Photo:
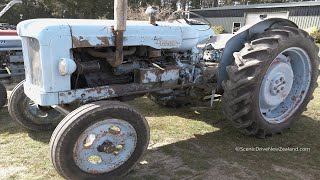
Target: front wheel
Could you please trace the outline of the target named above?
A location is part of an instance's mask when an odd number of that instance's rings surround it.
[[[111,101],[102,101],[84,105],[70,113],[56,128],[50,140],[50,145],[51,159],[55,168],[61,176],[67,179],[116,179],[128,173],[140,159],[148,146],[149,140],[149,128],[148,124],[143,116],[129,106],[123,103]]]
[[[5,87],[0,81],[0,109],[6,104],[7,98],[7,92]]]
[[[35,131],[43,131],[50,130],[54,129],[57,125],[63,118],[64,116],[54,109],[50,107],[41,107],[36,104],[24,94],[24,89],[23,85],[25,81],[22,81],[14,88],[9,99],[8,106],[8,110],[10,115],[12,119],[23,127],[30,130]]]
[[[235,60],[233,64],[227,67],[228,79],[223,82],[224,93],[222,99],[223,109],[225,114],[235,127],[248,134],[255,135],[263,138],[275,134],[280,133],[291,126],[293,122],[299,118],[309,102],[313,98],[312,94],[317,86],[319,59],[318,55],[319,49],[315,44],[313,39],[305,32],[299,29],[290,27],[281,27],[266,31],[258,35],[256,39],[246,44],[244,48],[239,52],[234,54]]]

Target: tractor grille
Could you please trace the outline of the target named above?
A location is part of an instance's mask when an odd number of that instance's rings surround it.
[[[29,63],[30,71],[28,72],[30,77],[32,81],[32,84],[40,86],[41,84],[42,86],[42,75],[40,57],[40,45],[38,40],[34,38],[28,38],[27,42],[28,52],[28,57],[30,64]]]

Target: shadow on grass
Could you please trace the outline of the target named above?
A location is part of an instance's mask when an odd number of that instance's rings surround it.
[[[3,134],[14,134],[27,133],[29,137],[33,139],[34,140],[46,143],[49,143],[51,135],[53,131],[35,132],[28,130],[22,127],[13,121],[10,116],[6,107],[4,107],[4,108],[0,110],[0,135]]]
[[[320,136],[319,132],[320,122],[312,119],[306,116],[302,116],[292,129],[280,135],[266,139],[259,139],[252,137],[244,136],[233,128],[229,126],[218,131],[201,135],[195,134],[193,138],[166,145],[153,149],[148,150],[143,160],[144,163],[138,165],[126,178],[133,179],[245,179],[260,179],[264,177],[267,179],[317,179],[320,175],[320,147],[319,142]],[[249,148],[253,147],[292,148],[310,148],[310,151],[304,151],[296,152],[292,151],[256,152],[240,152],[235,149],[238,147]]]
[[[142,98],[134,102],[130,103],[147,117],[155,117],[176,116],[204,122],[220,129],[220,130],[202,135],[195,134],[193,138],[162,146],[147,151],[143,164],[139,164],[129,176],[129,179],[190,179],[241,179],[245,178],[254,179],[259,179],[262,177],[269,179],[315,179],[320,176],[320,134],[318,133],[320,128],[320,121],[315,120],[303,114],[290,130],[285,131],[283,135],[277,135],[273,137],[265,139],[258,139],[254,137],[249,137],[242,134],[232,127],[223,116],[220,103],[216,101],[214,110],[205,107],[176,109],[162,108],[150,101]],[[291,151],[269,152],[237,152],[236,147],[245,148],[258,147],[265,148],[269,147],[276,148],[311,148],[308,152],[304,151],[296,152]]]
[[[144,115],[146,117],[175,117],[173,116],[181,117],[187,119],[191,119],[195,121],[201,121],[218,128],[222,128],[227,125],[228,124],[222,123],[225,122],[225,118],[221,110],[221,105],[220,101],[214,102],[214,108],[210,108],[209,106],[209,102],[205,103],[204,103],[200,106],[194,107],[190,107],[172,108],[162,107],[156,104],[147,98],[145,96],[144,98],[140,98],[130,102],[128,103],[131,105]]]

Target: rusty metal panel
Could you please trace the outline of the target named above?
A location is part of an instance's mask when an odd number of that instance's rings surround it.
[[[142,68],[135,71],[135,82],[145,84],[150,83],[167,82],[172,84],[176,84],[178,83],[179,75],[179,68],[175,66],[171,66],[164,69],[154,68],[144,69]]]
[[[80,36],[79,37],[73,36],[72,39],[73,47],[76,48],[93,47],[106,47],[110,46],[109,40],[108,37],[96,37],[90,36],[86,37]]]
[[[97,87],[93,88],[81,89],[72,90],[58,93],[58,104],[66,104],[77,101],[84,102],[90,102],[104,99],[134,95],[139,94],[145,94],[151,92],[159,91],[165,89],[172,89],[192,86],[197,84],[192,84],[176,85],[159,83],[149,84],[143,84],[131,83],[133,84],[128,84],[114,85]]]

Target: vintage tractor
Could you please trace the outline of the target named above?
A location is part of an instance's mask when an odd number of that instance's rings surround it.
[[[0,110],[4,106],[7,100],[7,92],[5,86],[1,83],[5,80],[7,83],[11,83],[20,82],[24,77],[24,73],[23,58],[22,53],[21,40],[19,36],[17,35],[17,31],[15,30],[15,26],[10,25],[6,23],[0,23]],[[10,8],[16,4],[22,3],[22,0],[13,0],[6,4],[4,8],[0,13],[1,18]]]
[[[7,100],[7,92],[5,86],[1,83],[4,82],[7,84],[18,83],[24,79],[24,73],[23,56],[22,52],[21,39],[17,34],[18,33],[14,30],[0,30],[0,109],[4,106]]]
[[[123,102],[146,95],[159,104],[166,106],[181,106],[209,95],[222,94],[223,111],[228,120],[241,131],[247,134],[263,138],[281,133],[288,128],[297,120],[308,104],[317,85],[319,59],[318,48],[311,37],[292,22],[285,19],[267,19],[251,26],[244,27],[225,43],[223,51],[216,48],[218,38],[208,24],[184,18],[183,13],[175,13],[175,17],[180,14],[183,18],[176,21],[155,21],[156,10],[152,8],[146,9],[151,21],[126,21],[127,0],[116,0],[115,5],[115,20],[88,20],[44,19],[28,20],[18,24],[18,32],[22,39],[26,77],[13,91],[9,100],[9,112],[13,120],[28,129],[37,131],[55,128],[50,141],[50,150],[52,163],[60,175],[67,179],[113,179],[127,174],[141,158],[149,143],[149,129],[147,121],[139,112]]]

